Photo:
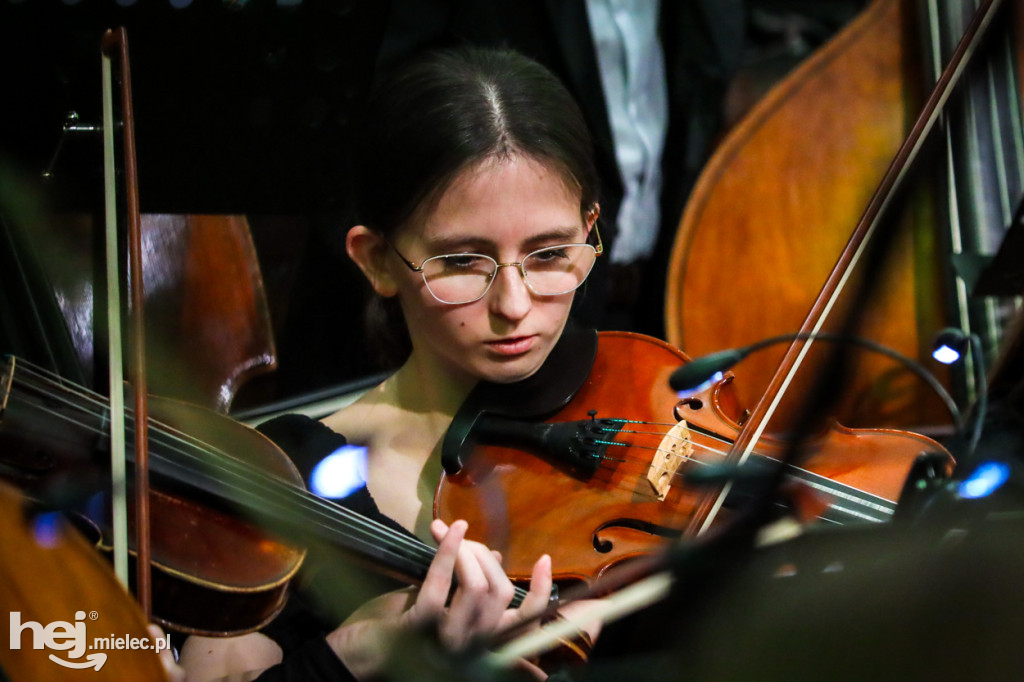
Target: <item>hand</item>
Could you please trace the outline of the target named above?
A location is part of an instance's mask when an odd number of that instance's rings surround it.
[[[552,584],[550,557],[542,556],[533,567],[530,591],[519,609],[509,609],[515,590],[501,567],[499,555],[479,543],[464,540],[468,525],[463,521],[455,521],[450,527],[436,519],[431,526],[431,533],[440,545],[421,587],[414,594],[404,591],[388,594],[367,604],[327,637],[328,642],[354,675],[361,677],[378,673],[387,659],[391,642],[399,631],[436,623],[439,637],[443,645],[456,650],[477,639],[536,615],[547,606]],[[457,581],[457,587],[449,602],[453,578]],[[410,607],[408,599],[415,596]]]
[[[520,608],[508,608],[516,591],[501,566],[501,556],[479,543],[464,540],[467,524],[463,521],[455,521],[450,528],[439,519],[431,523],[431,533],[439,544],[439,549],[414,604],[405,614],[410,624],[416,625],[437,621],[439,637],[444,645],[456,650],[465,646],[474,638],[507,628],[542,611],[548,602],[552,583],[550,558],[545,554],[534,565],[531,580],[531,589]],[[453,572],[457,582],[457,588],[446,608],[451,589]]]

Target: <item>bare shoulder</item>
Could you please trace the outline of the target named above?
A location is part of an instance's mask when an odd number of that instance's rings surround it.
[[[376,436],[386,429],[388,424],[394,423],[398,410],[389,398],[389,390],[387,381],[369,390],[354,402],[325,417],[320,421],[333,430],[345,436],[350,443],[370,446]]]

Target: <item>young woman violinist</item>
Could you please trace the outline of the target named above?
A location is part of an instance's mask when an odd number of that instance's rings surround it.
[[[551,559],[542,555],[534,566],[529,595],[519,609],[508,609],[513,589],[496,556],[484,546],[464,539],[466,523],[432,520],[432,495],[440,475],[440,443],[459,405],[478,381],[517,382],[537,372],[565,328],[576,289],[584,282],[602,248],[596,225],[599,210],[591,139],[576,104],[555,77],[533,61],[509,51],[462,50],[432,53],[393,75],[378,88],[368,104],[367,124],[355,156],[361,224],[349,229],[345,248],[381,299],[382,310],[395,312],[406,333],[407,358],[394,374],[351,405],[317,423],[292,420],[278,433],[292,456],[303,458],[310,442],[327,451],[344,441],[366,447],[366,487],[343,503],[439,545],[423,586],[383,594],[343,621],[309,626],[309,614],[288,610],[263,632],[228,639],[190,638],[183,647],[181,661],[192,679],[359,679],[379,674],[391,653],[387,647],[394,632],[434,622],[442,644],[453,648],[541,611],[551,591]]]

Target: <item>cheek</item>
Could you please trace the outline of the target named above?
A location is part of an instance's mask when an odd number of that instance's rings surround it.
[[[544,315],[551,319],[556,319],[567,318],[570,312],[574,296],[574,291],[559,297],[554,298],[539,306],[535,306],[542,310]]]

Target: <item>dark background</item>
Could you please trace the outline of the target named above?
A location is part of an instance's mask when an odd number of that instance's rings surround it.
[[[99,42],[105,28],[126,26],[130,48],[141,210],[145,213],[228,213],[248,216],[264,278],[279,358],[279,370],[242,389],[235,407],[245,407],[363,378],[382,369],[367,352],[360,316],[367,289],[343,253],[343,236],[352,219],[348,151],[359,112],[387,38],[393,38],[394,26],[409,25],[409,12],[457,6],[459,2],[390,2],[383,0],[228,1],[197,0],[180,9],[165,0],[0,1],[0,218],[28,191],[46,211],[102,212],[102,157],[100,135],[80,134],[66,136],[49,182],[42,181],[40,172],[51,164],[67,112],[77,111],[83,124],[101,122]],[[737,70],[722,74],[716,91],[706,93],[705,110],[711,110],[719,125],[701,144],[700,158],[765,90],[860,10],[862,0],[760,0],[742,3],[742,31],[734,48]],[[35,347],[12,347],[19,313],[7,313],[0,333],[0,349],[32,357]],[[450,19],[439,9],[433,20],[439,25]]]

